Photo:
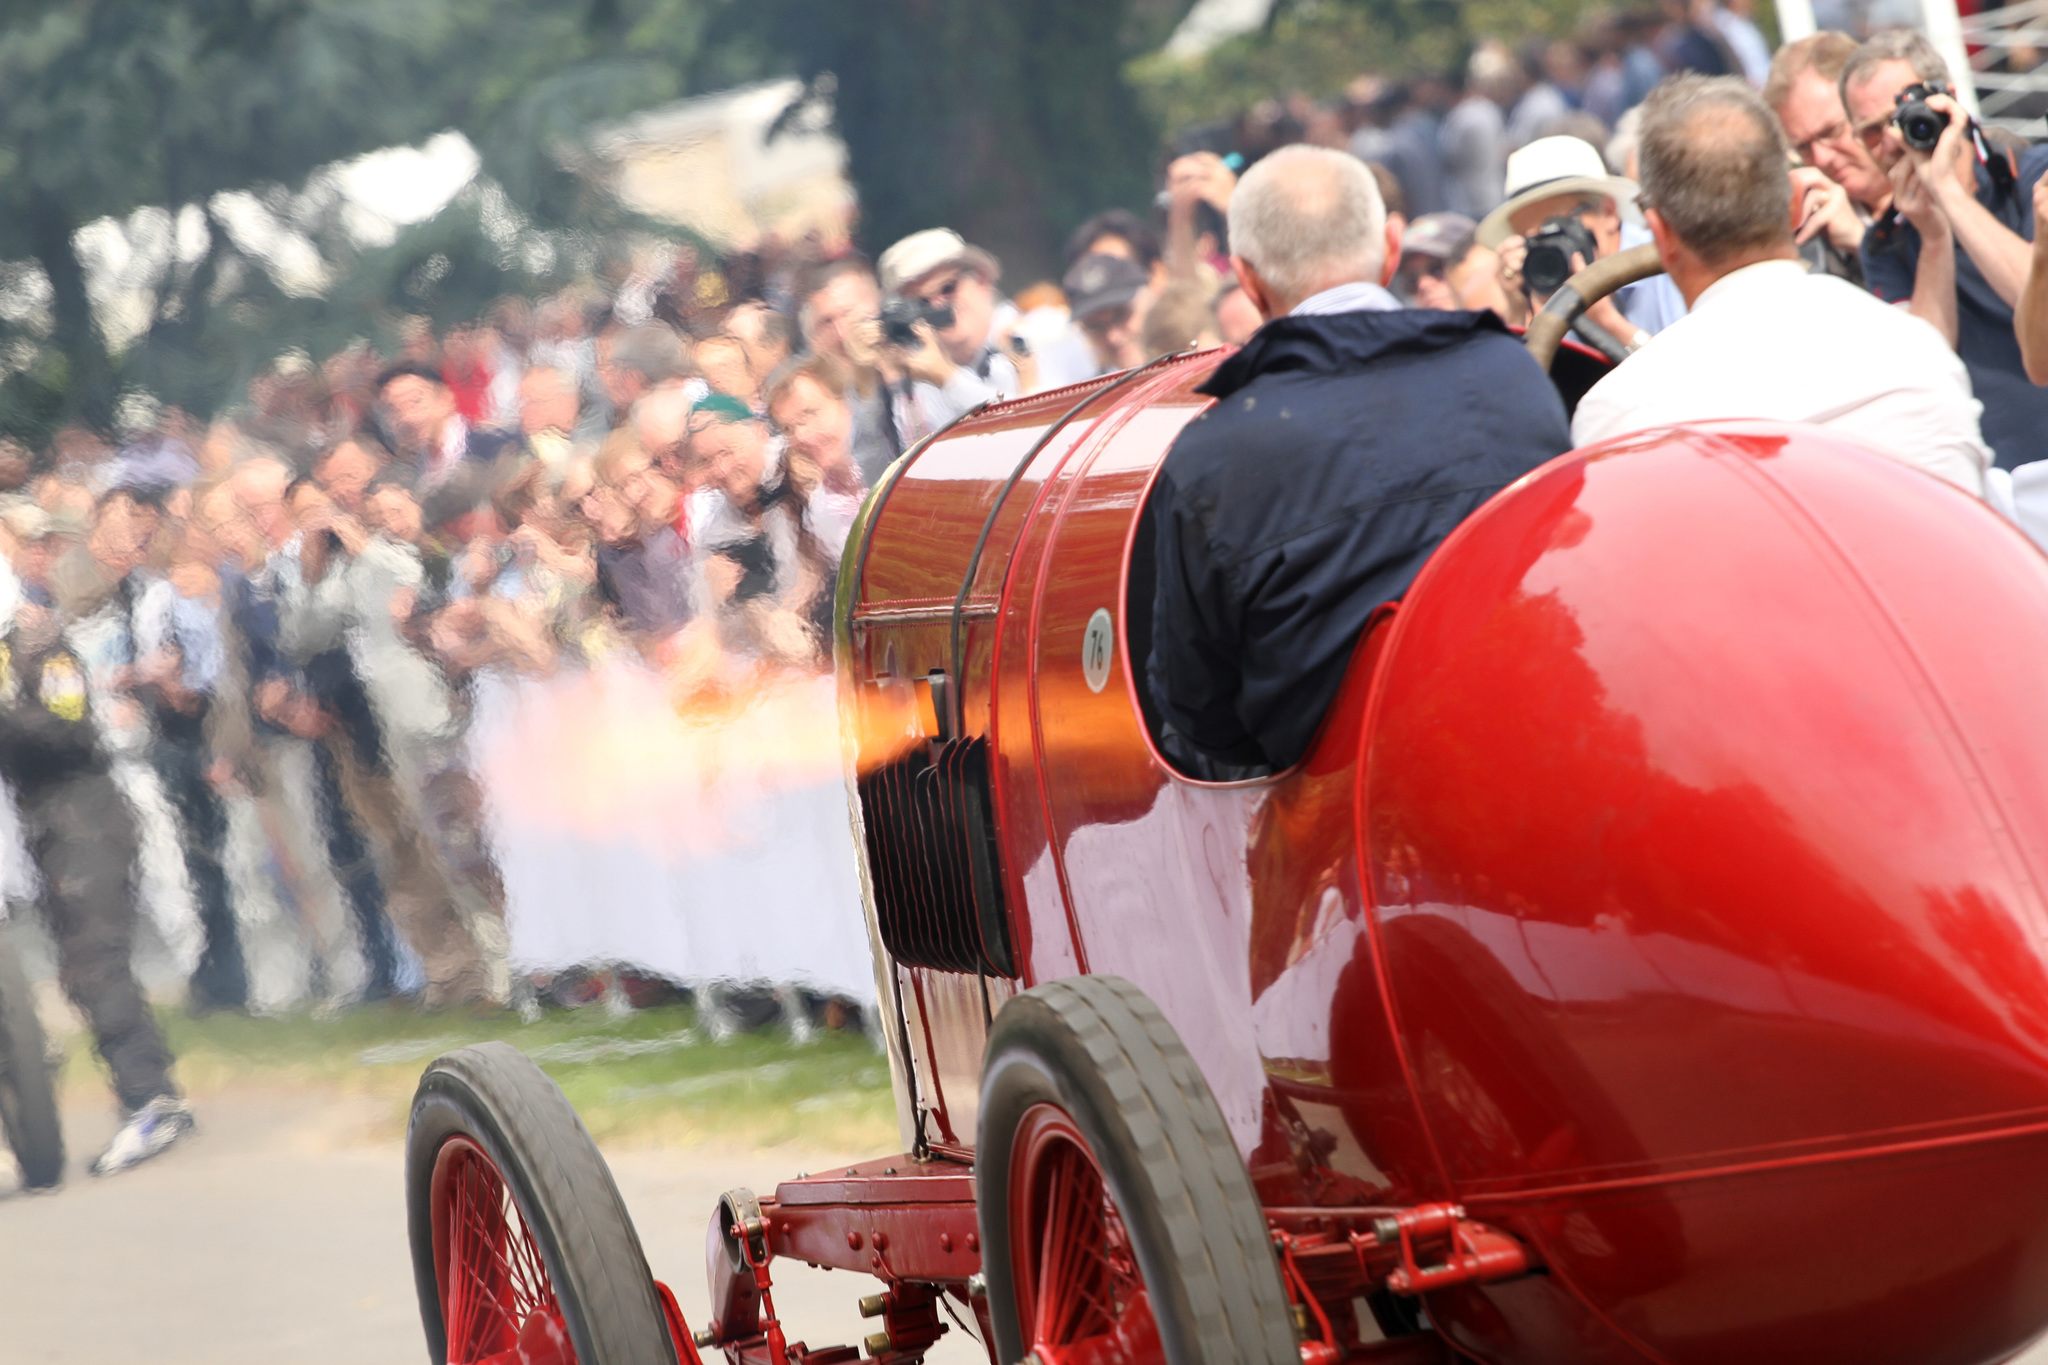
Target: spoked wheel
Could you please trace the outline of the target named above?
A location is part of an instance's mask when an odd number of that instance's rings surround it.
[[[1257,1198],[1207,1083],[1158,1010],[1130,983],[1109,977],[1079,977],[1040,986],[1009,1001],[993,1027],[984,1069],[978,1139],[978,1210],[997,1360],[1052,1365],[1299,1365],[1291,1314]]]
[[[1074,1121],[1056,1106],[1041,1103],[1024,1115],[1011,1160],[1012,1264],[1020,1325],[1027,1327],[1030,1347],[1046,1365],[1069,1361],[1161,1361],[1165,1359],[1147,1295],[1125,1227],[1110,1197],[1100,1168]]]
[[[0,938],[0,1124],[21,1168],[23,1185],[32,1189],[55,1186],[62,1179],[64,1154],[61,1125],[44,1038],[26,977],[12,944]]]
[[[662,1302],[608,1169],[560,1089],[522,1054],[501,1042],[451,1052],[428,1067],[414,1101],[407,1143],[408,1210],[416,1283],[430,1352],[437,1365],[673,1365],[677,1358]]]
[[[548,1269],[495,1164],[472,1140],[457,1135],[444,1143],[438,1153],[430,1187],[436,1274],[450,1363],[517,1361],[521,1365],[572,1365],[576,1359]]]

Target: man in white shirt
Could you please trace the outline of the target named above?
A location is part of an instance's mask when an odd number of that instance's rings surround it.
[[[1979,430],[1980,409],[1961,361],[1932,326],[1836,277],[1808,274],[1794,246],[1789,165],[1778,125],[1757,94],[1738,78],[1685,76],[1666,81],[1645,101],[1639,158],[1645,214],[1670,277],[1691,311],[1594,386],[1579,403],[1572,438],[1581,446],[1637,430],[1721,418],[1759,418],[1819,424],[1980,496],[1991,456]]]

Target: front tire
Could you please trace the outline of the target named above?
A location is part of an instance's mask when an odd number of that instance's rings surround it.
[[[1121,1365],[1299,1365],[1292,1316],[1260,1205],[1210,1088],[1163,1015],[1135,986],[1116,977],[1076,977],[1033,988],[1006,1003],[991,1032],[983,1074],[977,1145],[978,1216],[997,1360],[1082,1358]]]
[[[0,1125],[20,1167],[25,1188],[48,1188],[61,1182],[64,1164],[62,1129],[43,1032],[35,1011],[34,999],[13,945],[0,937]]]
[[[457,1049],[432,1063],[421,1079],[408,1126],[406,1172],[409,1233],[423,1325],[434,1365],[471,1365],[517,1349],[513,1359],[550,1365],[675,1365],[677,1356],[660,1299],[630,1219],[602,1157],[559,1088],[525,1056],[501,1041]]]

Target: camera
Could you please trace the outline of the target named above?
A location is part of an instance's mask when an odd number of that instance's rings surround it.
[[[1597,242],[1590,230],[1573,215],[1557,215],[1549,219],[1535,232],[1528,235],[1522,273],[1525,288],[1532,296],[1552,294],[1573,275],[1572,259],[1575,253],[1590,265],[1598,254]]]
[[[935,331],[942,332],[955,325],[955,313],[951,305],[929,306],[918,300],[896,296],[885,300],[879,315],[884,341],[891,346],[914,350],[923,345],[914,329],[917,322],[927,322]]]
[[[1893,121],[1905,145],[1917,151],[1928,152],[1934,149],[1951,119],[1947,112],[1930,108],[1926,102],[1929,96],[1953,94],[1948,86],[1940,82],[1926,82],[1913,85],[1898,93]]]

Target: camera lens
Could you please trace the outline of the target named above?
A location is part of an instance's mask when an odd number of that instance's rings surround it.
[[[1555,292],[1570,276],[1569,259],[1561,248],[1554,245],[1539,244],[1530,246],[1524,259],[1523,274],[1525,283],[1533,293],[1547,295]]]
[[[1918,86],[1901,93],[1894,121],[1906,146],[1917,151],[1925,152],[1933,150],[1949,122],[1949,116],[1946,112],[1930,108],[1926,102],[1929,93],[1946,93],[1939,86]]]

